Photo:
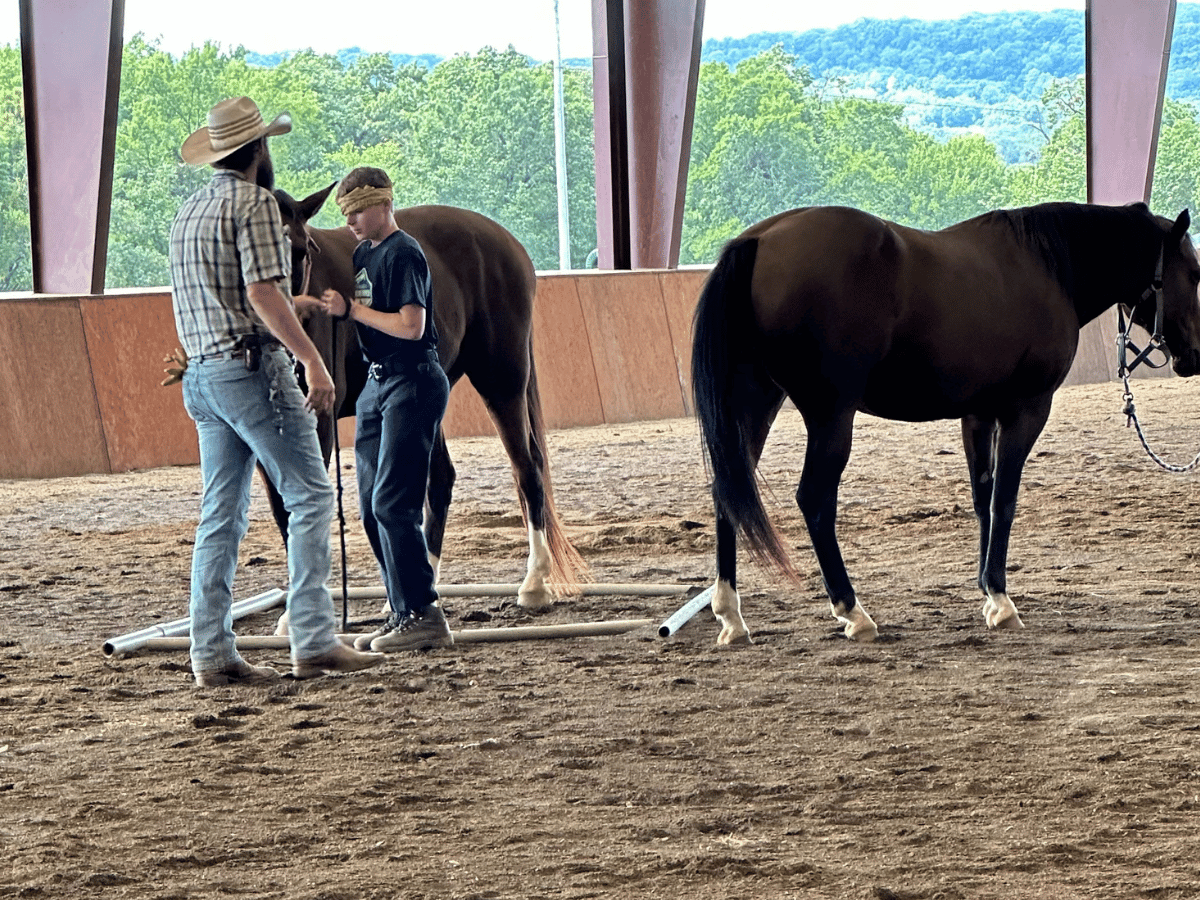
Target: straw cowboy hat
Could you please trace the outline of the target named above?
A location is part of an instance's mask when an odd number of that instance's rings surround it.
[[[185,163],[195,165],[205,165],[225,157],[254,140],[267,135],[280,135],[292,131],[291,116],[285,112],[280,114],[269,124],[265,124],[257,105],[252,99],[242,96],[222,101],[212,108],[208,115],[208,124],[191,134],[181,147],[181,155]]]

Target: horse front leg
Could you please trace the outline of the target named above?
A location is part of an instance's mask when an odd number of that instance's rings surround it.
[[[833,615],[844,627],[844,636],[858,641],[871,642],[878,636],[878,628],[856,597],[845,566],[836,535],[836,516],[839,483],[850,456],[852,441],[853,411],[841,415],[829,423],[815,426],[807,421],[808,439],[804,468],[796,496],[797,502],[804,517],[821,572]]]
[[[969,473],[974,511],[979,525],[979,541],[977,583],[981,590],[985,590],[985,570],[992,529],[992,506],[996,443],[998,432],[998,425],[995,419],[967,416],[962,419],[962,438]]]
[[[1046,396],[1028,408],[1020,410],[1008,420],[1000,422],[996,439],[994,469],[990,511],[991,522],[985,558],[982,564],[981,586],[986,596],[983,612],[988,627],[1024,628],[1017,610],[1007,593],[1006,575],[1007,555],[1023,468],[1033,446],[1045,425],[1050,411],[1050,397]]]

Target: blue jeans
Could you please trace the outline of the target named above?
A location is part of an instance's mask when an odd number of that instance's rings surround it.
[[[333,506],[333,492],[315,429],[315,416],[304,408],[305,398],[298,386],[289,354],[280,347],[264,350],[258,370],[250,373],[240,359],[190,362],[183,377],[184,404],[198,431],[203,491],[192,562],[190,607],[192,669],[196,672],[220,670],[238,661],[232,622],[232,589],[240,544],[247,531],[250,490],[256,462],[260,463],[278,489],[289,514],[287,553],[289,572],[288,607],[293,658],[313,658],[332,650],[337,643],[333,606],[327,586],[330,570],[330,528]]]
[[[398,615],[419,614],[438,599],[422,525],[432,447],[447,406],[450,386],[433,350],[421,361],[404,364],[379,380],[369,377],[357,401],[355,448],[361,518],[370,544],[378,562],[392,611]]]

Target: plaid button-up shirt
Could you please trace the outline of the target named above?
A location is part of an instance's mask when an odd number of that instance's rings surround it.
[[[285,238],[275,198],[270,192],[227,170],[217,170],[210,182],[185,202],[174,219],[170,239],[170,261],[173,307],[178,337],[190,359],[233,350],[239,336],[270,333],[249,303],[245,286],[258,281],[278,280],[288,297],[291,268],[290,247]]]

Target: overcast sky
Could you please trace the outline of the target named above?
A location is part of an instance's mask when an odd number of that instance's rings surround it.
[[[170,0],[125,0],[125,38],[140,32],[169,52],[178,53],[210,39],[230,48],[243,43],[248,49],[263,53],[310,48],[324,54],[355,46],[371,52],[428,53],[444,56],[462,52],[474,53],[487,44],[501,49],[511,44],[519,51],[541,60],[554,56],[554,0],[355,0],[349,3],[332,3],[327,0],[207,0],[199,5]],[[903,16],[927,19],[956,18],[973,11],[1084,9],[1083,0],[736,0],[706,0],[704,38],[739,37],[762,31],[796,31],[830,27],[864,18],[893,18]],[[591,56],[591,0],[559,0],[563,57]],[[16,45],[19,33],[18,3],[8,0],[0,17],[0,43]]]

